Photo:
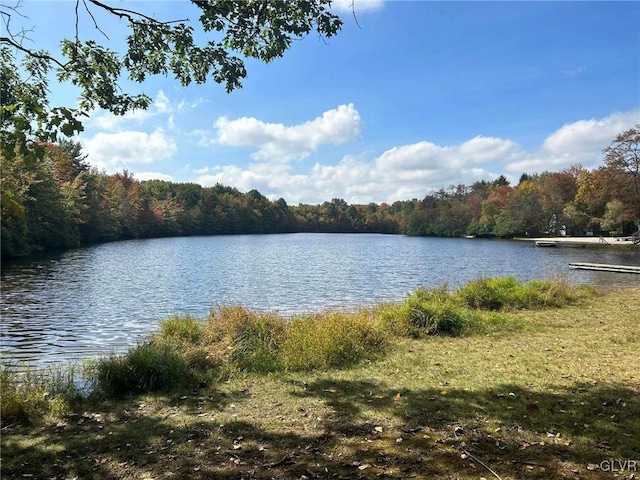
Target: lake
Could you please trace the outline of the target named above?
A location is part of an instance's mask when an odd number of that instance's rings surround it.
[[[254,309],[277,311],[285,315],[331,309],[350,309],[385,301],[401,301],[418,286],[437,286],[445,283],[454,288],[480,277],[514,275],[524,280],[565,276],[572,284],[585,283],[611,288],[640,285],[639,275],[574,270],[568,267],[568,262],[583,262],[640,265],[640,251],[621,251],[615,248],[536,248],[532,242],[473,239],[450,239],[361,234],[285,234],[170,238],[116,242],[78,249],[59,254],[5,262],[1,274],[2,290],[0,351],[4,359],[16,358],[40,364],[74,361],[123,350],[156,329],[160,320],[176,313],[203,317],[217,305],[241,304]]]

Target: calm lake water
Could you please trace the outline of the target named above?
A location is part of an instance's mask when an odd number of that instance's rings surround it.
[[[204,317],[215,305],[234,304],[288,314],[338,308],[348,309],[384,301],[401,301],[418,286],[437,286],[446,282],[453,288],[480,277],[514,275],[524,280],[562,275],[572,283],[587,283],[603,287],[638,286],[640,281],[639,275],[582,271],[569,268],[568,262],[585,262],[640,265],[640,251],[620,251],[614,248],[537,248],[530,242],[471,239],[448,239],[356,234],[292,234],[171,238],[118,242],[74,250],[61,254],[5,263],[2,268],[1,340],[0,348],[3,358],[15,357],[37,363],[73,361],[123,350],[156,329],[160,320],[174,314],[187,314]]]

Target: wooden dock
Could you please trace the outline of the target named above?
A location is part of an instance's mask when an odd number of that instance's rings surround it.
[[[604,271],[610,272],[625,273],[640,274],[640,266],[614,265],[607,264],[585,263],[569,263],[569,266],[574,268],[587,270]]]

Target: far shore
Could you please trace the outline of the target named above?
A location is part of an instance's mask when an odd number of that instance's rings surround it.
[[[561,236],[559,237],[518,237],[514,240],[530,241],[535,242],[535,241],[554,242],[561,244],[580,246],[593,245],[605,245],[624,246],[633,245],[632,238],[631,236],[621,237],[609,237],[591,236],[579,237]]]

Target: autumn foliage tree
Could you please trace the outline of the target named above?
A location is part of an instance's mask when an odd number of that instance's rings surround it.
[[[60,39],[60,52],[46,51],[33,44],[30,37],[31,25],[25,26],[20,1],[1,1],[0,6],[0,156],[2,162],[2,192],[3,252],[20,253],[42,243],[68,247],[79,237],[65,225],[57,230],[48,228],[49,215],[40,210],[45,208],[64,211],[69,202],[77,204],[78,196],[87,195],[86,211],[72,213],[85,217],[70,224],[85,231],[84,237],[98,241],[105,238],[135,237],[142,234],[140,218],[146,218],[150,232],[155,227],[148,210],[152,206],[137,202],[139,185],[124,177],[87,176],[70,180],[67,172],[62,172],[47,147],[83,130],[82,120],[96,109],[103,109],[120,116],[134,109],[146,109],[152,101],[147,95],[121,89],[122,77],[142,84],[151,75],[171,76],[182,86],[211,82],[221,84],[228,93],[240,87],[247,74],[245,59],[256,59],[269,62],[283,55],[292,45],[293,41],[314,32],[324,38],[337,34],[343,25],[341,19],[330,11],[331,0],[252,0],[234,1],[218,0],[186,2],[180,5],[183,11],[189,11],[197,20],[155,17],[151,2],[137,3],[134,10],[119,2],[103,0],[75,0],[75,31]],[[77,106],[51,104],[50,93],[52,79],[78,87]],[[118,52],[109,47],[115,37],[103,30],[106,17],[122,19],[128,27],[124,51]],[[105,42],[80,37],[80,23],[88,23],[98,31]],[[89,219],[101,218],[100,227],[90,232],[86,231]],[[181,222],[178,208],[166,210],[174,215],[176,228]],[[94,192],[105,187],[109,198],[102,198]],[[35,240],[36,231],[42,231],[43,241]],[[30,200],[36,193],[39,199],[35,204]],[[67,216],[61,215],[56,222],[66,221]],[[43,29],[53,29],[52,25],[41,25]],[[156,205],[158,213],[164,207]],[[87,191],[80,193],[82,184]],[[192,216],[198,221],[195,209]]]
[[[471,187],[459,185],[429,193],[422,200],[414,199],[385,204],[350,204],[340,197],[318,204],[289,206],[284,199],[271,200],[256,190],[242,192],[235,188],[218,184],[207,188],[193,183],[176,183],[158,180],[139,181],[128,170],[111,175],[90,168],[77,142],[43,143],[44,157],[35,163],[19,153],[1,162],[2,206],[2,256],[17,256],[37,251],[124,239],[172,236],[305,232],[348,233],[400,233],[409,235],[505,237],[569,234],[632,234],[638,205],[635,195],[635,171],[620,163],[613,162],[591,171],[578,166],[563,171],[523,175],[517,187],[510,186],[504,177],[474,183]]]
[[[607,171],[616,190],[617,200],[621,202],[622,216],[625,221],[634,222],[640,229],[640,123],[633,128],[619,134],[615,139],[604,151],[605,156],[604,160]]]

